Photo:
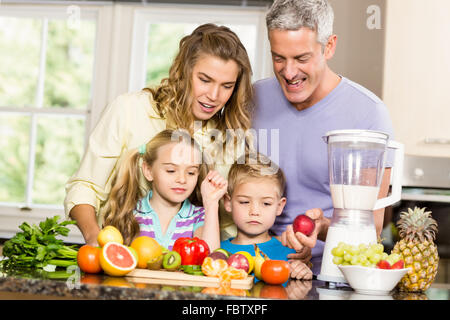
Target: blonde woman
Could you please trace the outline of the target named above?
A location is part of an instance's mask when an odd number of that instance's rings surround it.
[[[173,129],[181,128],[187,130],[215,162],[215,169],[225,178],[234,159],[229,159],[230,153],[224,152],[228,129],[249,130],[251,123],[251,102],[253,94],[251,79],[251,67],[246,50],[235,33],[226,27],[209,24],[200,26],[180,41],[179,51],[170,69],[168,78],[163,80],[158,87],[145,89],[139,92],[122,94],[107,106],[89,139],[89,143],[79,169],[66,183],[65,215],[75,220],[87,244],[96,245],[98,233],[104,222],[104,205],[111,190],[111,183],[116,174],[118,162],[122,160],[129,150],[135,149],[151,140],[156,134],[168,128]],[[220,220],[222,238],[227,238],[235,233],[235,227],[227,215],[221,215]],[[145,179],[141,179],[142,188],[146,188]],[[236,141],[236,136],[228,136],[229,140]]]

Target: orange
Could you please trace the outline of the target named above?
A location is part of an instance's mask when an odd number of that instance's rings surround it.
[[[242,269],[238,269],[234,267],[229,267],[220,273],[219,272],[220,286],[224,287],[225,288],[230,288],[231,286],[231,280],[234,279],[246,279],[247,275],[246,271]]]
[[[224,271],[228,268],[228,264],[225,260],[221,259],[217,259],[215,260],[210,257],[206,257],[203,262],[201,267],[202,271],[206,276],[215,277],[219,277],[219,274]]]
[[[150,237],[146,236],[141,236],[136,238],[132,241],[131,246],[137,253],[138,257],[138,261],[137,268],[147,269],[147,262],[152,259],[159,257],[162,253],[162,249],[158,242],[154,239]]]
[[[102,247],[100,257],[100,264],[102,268],[105,273],[111,276],[122,276],[128,273],[136,268],[137,263],[136,259],[129,249],[125,246],[119,243],[113,242],[109,242]]]
[[[99,233],[97,237],[97,241],[100,246],[103,247],[106,243],[110,242],[114,242],[118,243],[123,244],[123,239],[122,235],[118,229],[113,226],[105,226]]]

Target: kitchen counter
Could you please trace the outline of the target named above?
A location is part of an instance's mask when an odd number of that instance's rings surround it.
[[[45,272],[41,273],[28,271],[14,272],[0,271],[0,299],[68,299],[123,300],[221,300],[230,299],[244,301],[250,301],[254,299],[279,299],[302,300],[392,300],[413,299],[436,300],[450,300],[450,286],[446,284],[435,284],[423,294],[408,294],[395,292],[391,295],[381,296],[373,296],[356,294],[352,289],[344,285],[334,289],[327,287],[326,283],[316,280],[309,281],[291,280],[284,286],[272,286],[259,282],[253,285],[252,289],[248,290],[237,289],[219,294],[211,288],[184,286],[174,286],[152,283],[150,280],[146,283],[131,278],[121,277],[111,277],[101,274],[97,275],[87,274],[80,275],[76,272],[63,279],[51,279],[55,274]]]

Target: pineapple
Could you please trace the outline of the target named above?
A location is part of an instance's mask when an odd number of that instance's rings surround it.
[[[428,289],[431,285],[437,273],[439,258],[437,248],[434,241],[437,231],[437,223],[430,215],[431,211],[425,211],[425,208],[419,208],[415,207],[413,211],[409,207],[407,212],[401,212],[399,221],[397,223],[400,239],[395,245],[392,251],[394,253],[400,254],[405,263],[405,267],[410,269],[406,275],[401,280],[398,286],[401,291],[414,292],[422,292]]]

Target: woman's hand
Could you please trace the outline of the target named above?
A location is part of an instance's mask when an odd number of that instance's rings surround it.
[[[100,233],[100,228],[97,222],[95,210],[93,206],[86,204],[81,204],[73,207],[70,213],[70,217],[75,220],[76,220],[78,228],[79,228],[85,240],[86,244],[88,244],[97,247],[98,245],[97,238],[99,231]]]
[[[294,233],[292,225],[288,225],[285,232],[282,233],[281,237],[281,241],[283,245],[296,250],[297,254],[293,254],[288,257],[294,258],[306,261],[307,257],[311,258],[311,249],[315,247],[317,239],[325,241],[328,228],[330,220],[324,217],[322,210],[318,208],[306,210],[305,214],[309,217],[314,220],[315,224],[315,228],[311,235],[307,236],[300,232]]]
[[[217,171],[212,170],[208,173],[206,177],[203,181],[201,185],[201,192],[204,206],[207,206],[211,204],[217,204],[222,197],[224,196],[227,191],[227,184],[228,186],[227,180],[220,175]]]

